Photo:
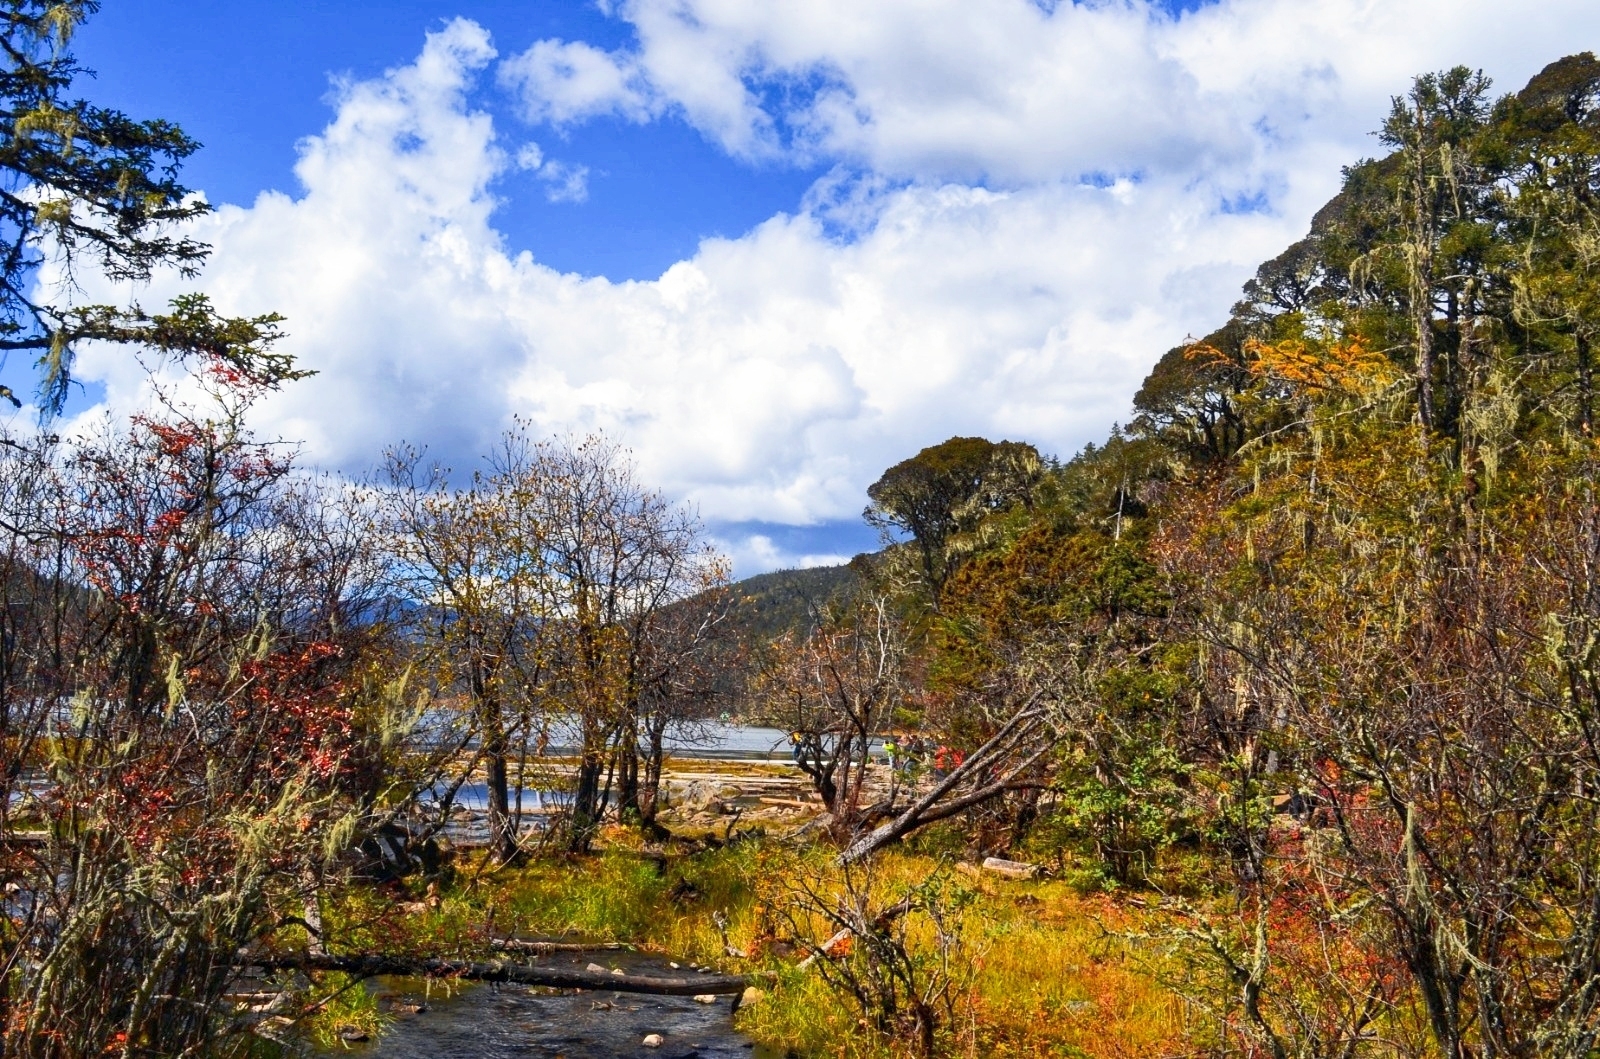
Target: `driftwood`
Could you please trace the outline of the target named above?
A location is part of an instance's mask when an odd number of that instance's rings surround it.
[[[268,970],[334,971],[362,977],[391,976],[441,978],[617,992],[678,996],[741,994],[752,983],[743,976],[708,974],[668,977],[610,973],[601,971],[541,967],[498,961],[475,961],[376,954],[344,955],[318,955],[304,954],[259,955],[248,962],[253,966]]]
[[[1011,878],[1020,879],[1033,879],[1039,876],[1042,870],[1039,865],[990,856],[986,858],[981,865],[985,870]]]
[[[0,834],[0,847],[43,847],[48,845],[52,836],[48,831],[10,831]]]

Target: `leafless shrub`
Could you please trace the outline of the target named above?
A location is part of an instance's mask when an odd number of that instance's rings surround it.
[[[834,991],[857,1004],[864,1023],[883,1035],[909,1043],[923,1058],[939,1054],[941,1029],[953,1022],[958,987],[971,976],[972,959],[962,937],[963,918],[974,894],[941,870],[911,887],[894,887],[884,880],[872,860],[844,867],[835,877],[803,878],[796,883],[784,913],[795,937],[811,938],[809,962]]]

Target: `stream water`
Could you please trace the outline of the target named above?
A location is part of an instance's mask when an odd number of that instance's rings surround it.
[[[454,986],[444,995],[436,984],[430,997],[425,982],[405,979],[380,979],[372,984],[381,1004],[394,1012],[394,1020],[376,1041],[352,1046],[346,1054],[373,1059],[607,1059],[614,1057],[651,1057],[667,1059],[782,1059],[782,1054],[755,1045],[735,1031],[732,1024],[732,997],[718,997],[713,1004],[701,1004],[689,997],[666,997],[596,991],[560,991],[520,986],[471,984]],[[606,958],[605,966],[622,966],[635,974],[684,974],[644,958],[624,954],[622,959]],[[653,1048],[642,1043],[650,1034],[660,1034],[663,1043]],[[412,1010],[425,999],[423,1011]]]

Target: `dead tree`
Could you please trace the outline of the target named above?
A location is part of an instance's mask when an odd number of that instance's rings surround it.
[[[856,864],[880,849],[925,826],[956,815],[1010,791],[1041,787],[1039,768],[1056,743],[1047,711],[1036,694],[1014,713],[989,740],[893,818],[855,839],[836,858],[840,865]]]

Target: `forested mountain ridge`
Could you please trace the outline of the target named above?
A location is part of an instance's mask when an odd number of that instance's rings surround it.
[[[860,581],[857,562],[842,565],[778,570],[752,576],[734,583],[730,589],[737,601],[733,614],[743,636],[760,641],[769,641],[786,634],[805,635],[830,605],[852,590]],[[865,555],[860,561],[870,561]]]

